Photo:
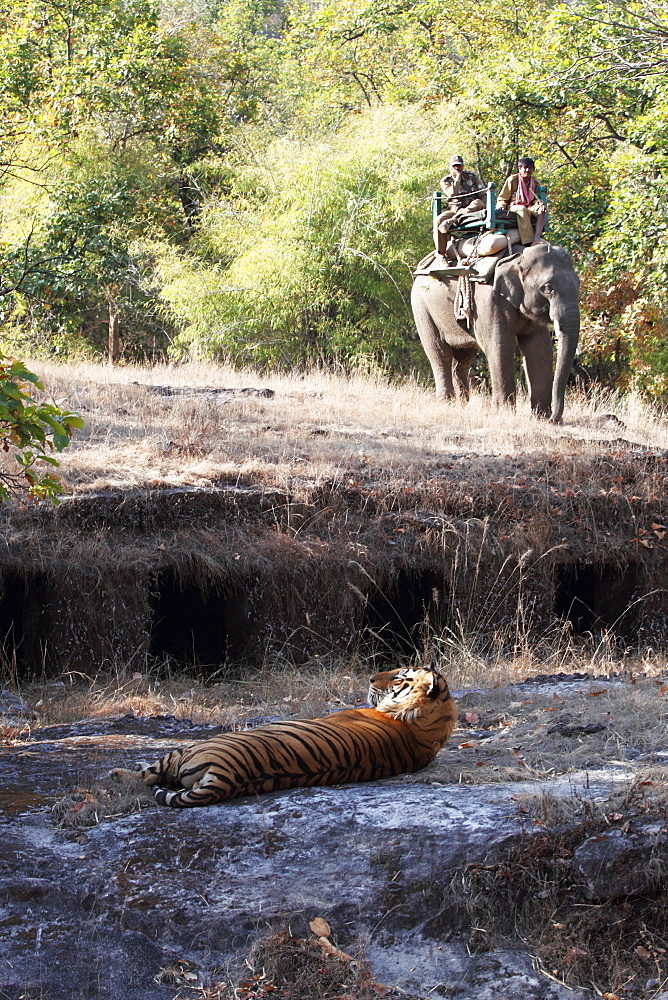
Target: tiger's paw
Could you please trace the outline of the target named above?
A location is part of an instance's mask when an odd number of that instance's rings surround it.
[[[115,768],[107,772],[101,777],[118,783],[128,783],[135,784],[139,781],[145,781],[143,775],[146,765],[141,763],[133,765],[132,769],[120,768]]]
[[[123,768],[114,768],[102,775],[101,776],[102,779],[109,779],[117,781],[123,781],[129,778],[136,778],[137,776],[134,772]]]
[[[131,770],[134,772],[140,772],[148,769],[151,765],[151,761],[136,761],[132,766]]]

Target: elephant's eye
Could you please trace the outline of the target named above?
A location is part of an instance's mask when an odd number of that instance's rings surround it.
[[[541,288],[542,293],[547,296],[551,295],[554,291],[553,286],[549,283],[545,283]]]

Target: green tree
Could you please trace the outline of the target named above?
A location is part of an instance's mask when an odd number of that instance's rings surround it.
[[[43,391],[44,387],[36,375],[27,368],[23,362],[0,355],[0,445],[5,452],[12,454],[20,469],[18,473],[0,471],[0,500],[4,501],[25,492],[34,499],[45,499],[55,503],[64,487],[52,469],[59,466],[53,452],[60,452],[68,445],[74,429],[83,427],[83,420],[77,413],[64,410],[52,403],[36,401],[30,391],[35,389]]]
[[[289,368],[309,363],[377,367],[390,371],[409,371],[423,364],[422,352],[416,346],[409,297],[413,268],[431,243],[429,198],[442,169],[439,152],[445,137],[437,117],[411,109],[381,108],[357,118],[329,140],[310,143],[277,139],[259,154],[255,149],[225,182],[226,192],[208,202],[196,244],[191,244],[189,255],[168,255],[161,261],[164,297],[181,328],[172,350],[246,363]]]
[[[275,40],[267,35],[267,24],[276,13],[276,4],[208,3],[195,11],[180,3],[163,12],[154,0],[10,0],[0,13],[3,30],[0,46],[2,131],[7,158],[3,187],[4,213],[0,264],[6,288],[17,293],[4,301],[5,337],[62,353],[81,346],[107,350],[111,359],[119,355],[118,326],[137,331],[139,345],[157,337],[162,346],[169,332],[154,297],[151,255],[144,248],[158,241],[181,245],[190,239],[205,192],[196,164],[206,152],[222,159],[237,123],[253,118],[273,82]],[[104,313],[108,335],[101,336]]]
[[[586,0],[574,6],[557,8],[546,47],[545,79],[553,94],[559,95],[565,110],[553,131],[568,165],[561,175],[566,182],[560,195],[563,215],[569,219],[575,249],[585,250],[580,256],[584,274],[582,359],[608,383],[624,388],[632,385],[657,398],[668,399],[668,311],[665,304],[668,293],[668,257],[666,253],[668,177],[668,97],[666,43],[668,39],[668,13],[664,5],[652,1]]]
[[[219,122],[215,99],[207,90],[204,79],[195,71],[186,42],[178,34],[170,35],[160,31],[159,6],[152,0],[133,0],[132,4],[116,0],[12,0],[4,6],[0,69],[5,115],[24,130],[39,131],[48,143],[60,138],[66,144],[96,123],[111,142],[123,144],[138,136],[158,136],[175,144],[189,141],[194,130],[216,132]]]
[[[165,330],[164,323],[148,322],[157,312],[142,239],[147,232],[177,239],[183,227],[175,191],[170,191],[170,175],[159,156],[109,150],[105,144],[78,141],[64,157],[53,157],[38,189],[24,178],[5,185],[5,243],[0,259],[7,289],[14,288],[15,294],[4,298],[5,335],[13,344],[60,353],[107,350],[111,360],[119,359],[118,320],[122,318],[128,331],[126,346],[140,345],[152,333]]]

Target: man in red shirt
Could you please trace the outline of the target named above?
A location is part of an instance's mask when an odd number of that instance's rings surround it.
[[[534,176],[535,164],[531,157],[522,157],[518,162],[518,173],[507,178],[498,196],[496,209],[516,213],[521,242],[524,245],[534,245],[540,242],[545,220],[546,205],[538,196],[539,185]],[[535,217],[535,231],[531,218]]]

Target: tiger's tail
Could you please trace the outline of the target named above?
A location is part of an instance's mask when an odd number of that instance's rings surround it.
[[[212,805],[225,800],[228,796],[220,789],[210,788],[187,789],[176,791],[170,791],[161,787],[154,787],[153,792],[156,802],[160,805],[178,808],[187,808]]]

